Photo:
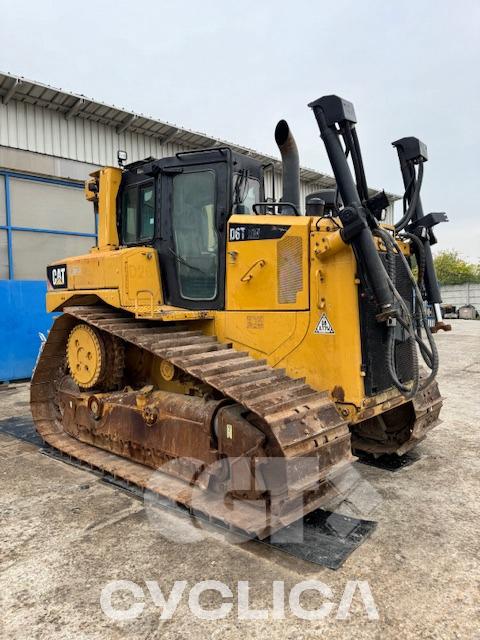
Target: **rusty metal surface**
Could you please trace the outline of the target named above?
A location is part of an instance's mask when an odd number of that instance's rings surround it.
[[[51,445],[71,456],[142,487],[150,487],[153,473],[159,484],[154,490],[171,499],[203,512],[206,516],[263,537],[320,506],[331,490],[330,479],[352,461],[349,427],[326,394],[318,392],[302,381],[289,378],[283,370],[275,369],[200,332],[185,330],[185,326],[165,325],[139,320],[123,312],[106,307],[69,307],[55,322],[32,378],[31,408],[38,433]],[[179,468],[176,481],[183,483],[181,488],[170,484],[171,475],[152,470],[169,455],[175,460],[186,452],[208,464],[213,458],[205,437],[201,446],[205,415],[195,409],[193,417],[189,412],[195,403],[181,396],[171,401],[170,427],[182,419],[174,412],[183,413],[198,430],[198,439],[190,443],[174,437],[168,443],[146,442],[140,432],[132,439],[132,435],[141,420],[143,432],[149,419],[154,425],[163,411],[163,420],[169,420],[164,410],[169,401],[166,396],[155,395],[145,416],[146,407],[138,407],[138,392],[109,394],[106,403],[111,420],[100,430],[93,414],[103,414],[95,402],[79,393],[70,398],[79,411],[69,416],[68,406],[70,389],[58,389],[58,382],[62,377],[66,341],[70,330],[80,320],[117,339],[134,345],[172,363],[177,368],[215,390],[223,402],[227,400],[234,406],[221,407],[218,412],[218,425],[235,422],[237,430],[245,422],[244,451],[230,470],[240,478],[245,474],[244,463],[253,454],[270,459],[283,458],[283,469],[264,462],[261,472],[268,489],[277,499],[270,499],[267,511],[253,500],[249,504],[238,499],[234,500],[235,508],[224,506],[222,493],[207,491],[192,504],[189,495],[193,488],[185,480],[190,470]],[[218,454],[229,455],[228,446],[220,438]],[[309,473],[305,473],[297,461],[307,459],[311,462]],[[231,491],[231,498],[242,498],[242,492]],[[221,486],[222,480],[220,467],[216,479]],[[258,491],[252,496],[248,490],[243,497],[258,497]],[[241,413],[235,415],[235,407],[241,407]]]
[[[205,401],[201,398],[160,391],[145,393],[132,391],[93,395],[61,390],[58,395],[58,402],[61,412],[64,431],[76,439],[156,469],[172,459],[177,458],[200,460],[208,465],[216,460],[212,449],[210,424],[215,411],[222,405],[221,401]],[[178,469],[175,474],[189,481],[196,469],[185,462],[186,470]],[[101,407],[100,411],[92,410],[92,400]]]
[[[354,451],[362,451],[376,455],[387,454],[396,454],[400,456],[405,454],[425,438],[427,433],[440,423],[439,416],[443,401],[437,384],[434,380],[426,389],[418,393],[411,401],[390,409],[384,413],[367,419],[352,426],[352,446]]]
[[[432,326],[431,331],[432,333],[436,333],[441,330],[448,332],[447,331],[452,331],[452,326],[449,324],[447,324],[442,321],[437,321],[433,327]]]
[[[337,435],[340,430],[348,434],[345,421],[341,418],[326,392],[319,392],[301,381],[295,381],[288,377],[282,369],[274,369],[261,360],[257,360],[247,355],[239,359],[231,345],[218,342],[215,337],[203,335],[200,331],[185,331],[183,326],[156,327],[152,326],[147,334],[137,335],[137,330],[145,328],[144,322],[133,320],[127,313],[95,307],[65,308],[65,313],[149,351],[153,354],[171,362],[178,368],[219,391],[224,397],[232,399],[248,409],[258,418],[260,428],[270,436],[272,454],[284,455],[283,450],[293,448],[295,455],[311,451],[318,447],[318,439],[323,445],[329,441],[331,431]],[[205,362],[206,355],[210,359]]]

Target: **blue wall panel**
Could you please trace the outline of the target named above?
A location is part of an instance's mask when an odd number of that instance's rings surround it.
[[[0,280],[0,381],[6,381],[25,378],[30,378],[36,359],[41,342],[39,335],[40,331],[47,335],[56,314],[48,314],[45,309],[46,282],[40,281]]]

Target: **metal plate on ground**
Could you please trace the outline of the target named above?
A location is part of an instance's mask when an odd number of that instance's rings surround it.
[[[303,517],[301,521],[292,524],[260,542],[306,561],[333,569],[340,568],[353,551],[361,545],[371,534],[375,530],[377,523],[373,521],[364,520],[321,509],[317,509]],[[299,541],[294,543],[295,531],[298,529]]]
[[[43,439],[36,433],[31,417],[27,416],[22,416],[20,417],[13,417],[0,420],[0,433],[8,434],[15,438],[35,445],[39,447],[43,445]]]
[[[355,450],[354,454],[358,457],[358,462],[366,465],[393,472],[410,465],[417,461],[420,457],[418,453],[411,451],[401,456],[394,454],[384,454],[376,457],[372,454]]]

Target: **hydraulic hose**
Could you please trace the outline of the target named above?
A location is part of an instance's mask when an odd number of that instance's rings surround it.
[[[350,152],[354,168],[358,193],[362,201],[367,200],[368,198],[368,190],[362,158],[357,135],[355,127],[351,126],[349,122],[342,128],[347,152]]]
[[[399,318],[400,323],[409,333],[409,339],[412,339],[412,353],[415,384],[415,378],[419,377],[417,352],[414,344],[418,344],[420,352],[425,363],[430,370],[428,377],[422,380],[418,379],[418,390],[424,390],[436,376],[438,372],[439,361],[437,348],[428,324],[428,320],[425,311],[422,296],[417,282],[403,253],[394,238],[383,229],[379,228],[374,231],[384,242],[387,248],[399,255],[405,269],[414,288],[416,306],[420,310],[421,324],[418,328],[413,325],[412,316],[387,272],[387,278],[388,282],[404,316]],[[392,327],[389,327],[389,342],[387,352],[387,364],[395,386],[403,391],[404,386],[398,379],[395,367],[394,354],[391,343]],[[421,325],[424,329],[428,342],[428,347],[421,335]],[[413,386],[409,391],[409,395],[413,395]]]
[[[395,225],[395,230],[397,233],[403,230],[407,225],[410,221],[417,207],[418,202],[423,178],[423,162],[419,162],[418,176],[415,185],[413,194],[408,207],[404,213],[402,217]]]
[[[424,245],[418,236],[412,233],[403,232],[401,238],[410,240],[411,244],[412,244],[417,264],[417,284],[424,300],[426,296],[425,291],[425,285],[424,281],[426,264],[426,259]],[[420,328],[422,324],[421,315],[417,309],[415,312],[415,320],[417,328]]]
[[[384,242],[387,254],[387,281],[394,297],[403,313],[406,319],[398,318],[399,323],[408,334],[407,342],[411,353],[413,376],[412,383],[409,385],[403,383],[400,379],[396,370],[395,353],[395,341],[396,327],[393,325],[388,327],[386,361],[389,374],[396,388],[404,394],[407,398],[411,398],[417,393],[419,384],[419,371],[416,347],[415,331],[410,313],[403,299],[398,292],[395,286],[396,274],[396,251],[385,236],[388,235],[383,229],[379,228],[374,230],[374,234],[381,238]]]
[[[414,234],[406,232],[403,232],[402,237],[409,239],[411,243],[415,245],[414,251],[417,262],[418,273],[417,278],[417,283],[421,291],[423,287],[424,276],[425,272],[425,252],[423,244],[419,237]]]
[[[378,227],[378,223],[363,203],[368,197],[368,189],[357,135],[354,126],[357,121],[352,103],[331,94],[309,103],[314,112],[344,206],[339,215],[343,228],[341,233],[343,240],[352,246],[360,271],[362,282],[368,282],[368,291],[372,291],[378,312],[377,321],[387,321],[387,365],[393,383],[402,393],[410,397],[416,393],[419,387],[423,388],[433,379],[438,369],[438,356],[427,322],[421,293],[408,263],[394,239],[384,230]],[[402,231],[417,214],[420,207],[420,191],[423,178],[423,163],[427,153],[415,155],[415,162],[419,162],[418,175],[413,167],[404,199],[403,216],[395,226],[396,233]],[[427,336],[429,344],[422,340],[420,318],[415,323],[413,315],[398,292],[395,285],[395,264],[398,252],[414,286],[416,301]],[[407,385],[400,381],[396,366],[395,332],[397,323],[408,334],[406,339],[411,350],[413,369],[413,381]],[[417,343],[424,360],[431,370],[430,376],[425,380],[420,381],[418,361]],[[387,269],[383,264],[372,235],[377,234],[385,243],[387,254]],[[356,181],[354,181],[347,159],[348,154],[352,159]],[[426,263],[420,258],[422,277]],[[345,150],[342,146],[340,137],[344,140]]]

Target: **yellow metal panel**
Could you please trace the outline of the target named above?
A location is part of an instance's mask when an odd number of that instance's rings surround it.
[[[301,216],[245,215],[234,215],[229,220],[229,239],[231,225],[252,225],[256,227],[289,226],[288,230],[281,238],[273,239],[243,240],[239,241],[227,240],[226,292],[226,310],[294,310],[307,309],[309,305],[308,279],[310,218]],[[290,298],[286,294],[286,289],[289,284]]]
[[[48,291],[46,297],[46,308],[48,312],[59,311],[65,306],[79,304],[95,304],[95,296],[107,304],[117,308],[121,308],[120,298],[118,289],[102,289],[93,291],[89,290],[70,291],[68,290]]]
[[[215,316],[216,311],[204,310],[190,310],[164,305],[160,305],[155,308],[153,314],[150,314],[149,311],[136,311],[135,313],[136,317],[146,319],[150,318],[152,319],[165,321],[206,320],[211,321]],[[204,326],[209,326],[212,322],[207,322]]]
[[[312,262],[310,286],[311,286],[311,316],[309,330],[302,350],[309,367],[317,367],[317,379],[332,395],[336,399],[344,398],[345,401],[359,405],[364,397],[364,377],[361,368],[362,362],[358,294],[358,281],[356,277],[356,261],[351,247],[346,245],[339,249],[336,232],[314,232],[311,237],[311,252],[313,257],[324,237],[332,240],[332,251],[324,253],[321,260],[317,257]],[[334,333],[316,332],[325,330],[325,321],[317,331],[317,326],[324,315]]]
[[[214,324],[200,326],[206,334],[215,334],[222,342],[231,342],[238,351],[247,351],[253,357],[260,359],[266,358],[269,365],[284,367],[288,375],[294,378],[303,377],[303,370],[299,370],[295,363],[294,355],[304,339],[308,329],[310,315],[308,311],[296,312],[230,312],[216,312]]]
[[[260,357],[270,356],[274,357],[278,350],[287,343],[293,343],[294,347],[302,338],[302,329],[298,327],[297,318],[298,314],[294,312],[226,312],[224,316],[222,330],[224,341],[232,341],[241,349],[248,349]],[[300,330],[300,335],[296,334]]]
[[[311,306],[308,330],[303,341],[295,351],[279,362],[279,366],[286,366],[300,376],[304,375],[315,388],[328,390],[337,401],[341,398],[345,401],[359,406],[364,396],[360,334],[358,300],[358,285],[356,279],[356,263],[351,247],[344,244],[341,249],[335,236],[332,243],[332,251],[323,253],[321,257],[313,257],[310,270]],[[311,255],[316,256],[316,252],[322,244],[323,237],[331,238],[332,232],[323,231],[311,233]],[[317,328],[324,315],[325,317],[321,327]],[[331,332],[325,329],[331,326]]]
[[[336,401],[353,404],[360,407],[365,396],[363,382],[358,300],[358,283],[356,279],[356,262],[351,248],[342,241],[334,226],[323,222],[319,225],[320,231],[310,232],[308,254],[311,258],[306,282],[310,288],[310,310],[289,312],[233,311],[217,312],[215,319],[215,333],[224,341],[232,341],[237,349],[247,350],[256,358],[266,357],[270,365],[281,367],[292,377],[303,377],[316,389],[328,391]],[[317,326],[324,313],[334,333],[316,333]],[[231,243],[235,248],[239,245],[262,245],[269,241]],[[272,283],[264,286],[272,288],[276,277],[272,274]]]
[[[71,297],[74,291],[78,296],[80,291],[96,295],[103,299],[102,294],[102,289],[116,289],[121,306],[140,314],[143,312],[153,316],[163,302],[158,254],[152,247],[133,247],[123,249],[99,251],[85,255],[66,259],[60,262],[67,265],[67,282]],[[51,299],[56,301],[48,304],[55,304],[58,298],[54,295]],[[47,297],[52,293],[59,292],[48,292]],[[61,292],[67,295],[67,290]]]
[[[153,248],[146,248],[139,252],[128,250],[122,260],[122,302],[129,306],[137,306],[154,307],[162,303],[162,297],[160,287],[160,273],[158,261],[158,254]]]

